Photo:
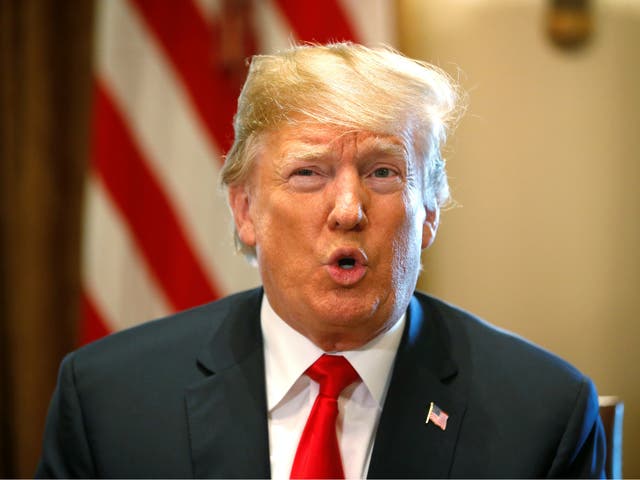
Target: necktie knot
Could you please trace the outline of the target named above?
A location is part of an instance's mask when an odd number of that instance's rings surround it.
[[[307,369],[306,374],[315,381],[319,383],[320,391],[320,395],[336,399],[344,389],[358,379],[359,375],[344,356],[330,355],[323,354],[318,360]]]

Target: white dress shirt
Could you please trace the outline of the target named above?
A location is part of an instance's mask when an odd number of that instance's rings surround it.
[[[307,368],[315,362],[324,352],[309,340],[292,328],[275,313],[264,294],[261,309],[261,325],[264,341],[265,369],[267,396],[270,463],[272,479],[289,478],[298,443],[310,412],[319,390],[319,385],[304,374]],[[395,356],[402,336],[405,314],[393,327],[357,350],[338,352],[347,358],[361,379],[345,389],[339,399],[339,412],[337,433],[346,478],[366,478],[377,426],[388,388]]]

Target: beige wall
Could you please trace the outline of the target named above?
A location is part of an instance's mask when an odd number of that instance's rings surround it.
[[[625,476],[640,477],[640,422],[639,340],[640,322],[640,1],[596,1],[596,33],[590,45],[580,52],[563,52],[552,46],[544,35],[544,0],[399,0],[401,50],[412,56],[432,61],[457,76],[470,92],[470,109],[454,138],[447,155],[454,196],[462,206],[444,213],[437,242],[425,257],[423,288],[524,336],[565,357],[594,379],[601,394],[618,394],[625,400]]]

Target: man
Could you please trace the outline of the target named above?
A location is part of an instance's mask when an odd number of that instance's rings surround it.
[[[64,361],[50,411],[38,475],[65,477],[386,477],[601,477],[603,472],[604,442],[594,387],[588,379],[561,360],[452,306],[414,291],[420,269],[420,252],[434,241],[441,207],[450,199],[440,148],[458,111],[456,90],[443,72],[385,49],[370,49],[350,43],[323,46],[300,46],[274,56],[255,56],[239,102],[235,123],[235,142],[226,160],[221,179],[228,192],[239,248],[257,263],[264,286],[114,335],[71,354]]]

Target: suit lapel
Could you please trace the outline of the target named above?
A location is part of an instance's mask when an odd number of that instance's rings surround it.
[[[380,419],[368,474],[369,478],[443,478],[448,477],[453,459],[456,442],[466,408],[466,383],[458,373],[458,369],[451,356],[451,339],[438,311],[426,303],[422,304],[414,295],[409,308],[407,322],[396,359],[389,389]],[[425,424],[430,402],[433,402],[449,415],[447,425],[444,431],[432,423]]]
[[[203,380],[189,387],[185,392],[194,474],[196,478],[218,477],[233,478],[266,478],[270,476],[267,416],[262,342],[259,319],[262,290],[255,290],[240,300],[226,302],[227,308],[219,313],[224,319],[198,357],[199,366],[206,376]]]

